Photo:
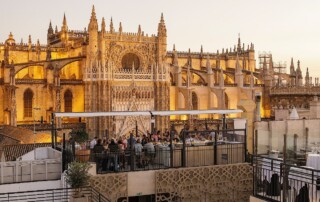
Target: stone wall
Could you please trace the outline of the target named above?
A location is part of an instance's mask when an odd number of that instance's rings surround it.
[[[130,173],[125,173],[98,175],[91,178],[91,186],[92,186],[112,201],[120,201],[118,199],[123,202],[128,201],[127,197],[129,197],[130,190],[133,189],[138,193],[137,191],[143,195],[146,193],[150,194],[151,186],[154,186],[155,193],[157,202],[186,201],[193,202],[204,201],[202,202],[225,201],[235,201],[239,202],[244,201],[249,201],[249,197],[253,190],[252,183],[252,167],[248,164],[234,164],[230,165],[225,165],[187,168],[160,170],[154,171],[154,175],[150,174],[150,171],[140,171],[139,176],[145,181],[149,177],[151,184],[145,182],[143,187],[141,183],[129,182],[132,179],[137,179],[128,177]],[[140,187],[131,187],[135,184]]]

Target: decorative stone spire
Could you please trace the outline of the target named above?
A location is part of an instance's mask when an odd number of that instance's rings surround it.
[[[68,31],[67,22],[65,13],[64,12],[63,23],[61,29],[61,31]]]
[[[240,33],[238,34],[238,38],[237,51],[240,52],[241,50],[241,44]]]
[[[30,36],[29,34],[28,40],[28,44],[32,44],[31,34]]]
[[[121,35],[123,30],[122,27],[122,23],[120,21],[119,28],[119,32]]]
[[[106,26],[104,17],[102,18],[101,29],[102,33],[105,33],[106,31]]]
[[[141,35],[141,25],[139,23],[138,30],[138,35]]]
[[[296,73],[299,79],[302,79],[302,72],[300,66],[300,62],[298,59],[297,66]]]
[[[54,32],[54,30],[53,30],[51,21],[50,20],[48,31],[48,35],[52,35]]]
[[[175,47],[175,43],[173,46],[173,65],[176,67],[178,67],[178,58],[177,53]]]
[[[295,70],[293,60],[293,58],[291,58],[290,72],[290,76],[295,76]]]
[[[310,83],[310,80],[308,68],[307,69],[305,79],[305,84],[307,87]]]
[[[200,53],[203,54],[203,45],[201,45]]]
[[[167,36],[167,32],[164,19],[163,14],[164,13],[161,13],[161,17],[160,22],[158,25],[158,37],[165,37]]]
[[[111,16],[110,25],[110,33],[114,33],[114,31],[113,20]]]
[[[55,33],[58,33],[58,28],[56,24],[55,29]]]
[[[89,32],[93,30],[96,31],[98,31],[98,25],[96,16],[94,4],[92,8],[91,16],[89,24],[88,29]]]

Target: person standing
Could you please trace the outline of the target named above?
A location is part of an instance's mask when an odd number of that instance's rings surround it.
[[[93,137],[95,138],[91,140],[90,143],[90,149],[92,152],[94,147],[97,143],[97,137]]]

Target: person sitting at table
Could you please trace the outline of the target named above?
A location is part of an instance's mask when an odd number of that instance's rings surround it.
[[[145,140],[148,142],[143,146],[143,149],[147,150],[149,152],[155,152],[155,149],[153,144],[149,139]]]
[[[147,161],[149,162],[153,160],[155,156],[155,148],[152,142],[148,139],[147,140],[147,144],[144,145],[143,148],[146,152]]]

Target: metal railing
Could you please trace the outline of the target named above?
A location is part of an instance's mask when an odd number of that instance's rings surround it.
[[[88,150],[84,153],[81,154],[82,150],[75,151],[75,146],[71,144],[64,147],[63,158],[63,167],[66,168],[67,164],[73,161],[88,162],[88,161],[95,162],[98,174],[109,172],[121,172],[147,170],[152,170],[185,167],[193,167],[239,163],[246,162],[247,158],[246,139],[246,132],[243,128],[242,130],[198,131],[199,135],[207,137],[214,134],[215,138],[211,141],[191,141],[185,137],[192,136],[194,132],[187,132],[183,135],[184,141],[175,143],[171,142],[159,143],[155,145],[155,150],[151,152],[145,151],[144,150],[140,153],[135,153],[134,146],[130,147],[123,151],[112,152],[106,150],[98,154],[93,153]]]
[[[269,201],[276,201],[280,202],[285,201],[298,201],[296,202],[305,201],[320,201],[320,170],[316,170],[309,167],[303,166],[297,166],[283,163],[282,159],[276,159],[265,156],[253,156],[253,163],[254,173],[253,177],[254,187],[254,195],[259,198]]]
[[[76,194],[79,190],[80,189],[64,188],[61,188],[57,189],[38,190],[34,191],[16,192],[4,193],[0,193],[0,202],[21,202],[30,201],[37,202],[44,201],[48,202],[52,201],[61,202],[67,202],[71,200]],[[100,202],[110,202],[110,200],[93,188],[91,187],[82,187],[80,193],[81,191],[81,197],[85,198],[87,200],[85,201]]]

